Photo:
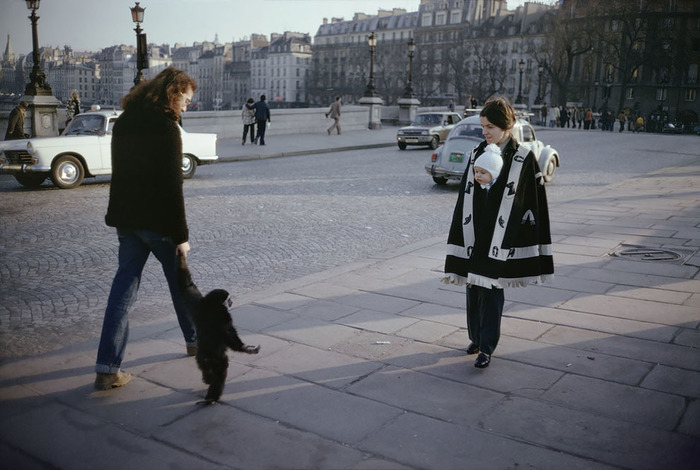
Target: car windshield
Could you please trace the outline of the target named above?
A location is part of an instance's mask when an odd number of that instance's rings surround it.
[[[64,132],[64,135],[98,134],[104,133],[104,117],[97,115],[79,115],[72,120]]]
[[[412,124],[413,126],[440,125],[442,121],[441,122],[442,115],[438,114],[425,114],[417,116]]]
[[[463,137],[475,137],[479,139],[483,138],[482,129],[482,125],[470,124],[463,124],[455,127],[448,138]]]

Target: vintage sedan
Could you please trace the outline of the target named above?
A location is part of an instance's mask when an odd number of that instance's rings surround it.
[[[404,150],[410,145],[428,146],[432,149],[436,149],[445,139],[454,126],[462,119],[459,113],[451,112],[430,112],[418,114],[410,126],[400,128],[397,133],[397,142],[399,149]]]
[[[460,181],[467,166],[470,153],[480,142],[484,140],[479,116],[471,116],[464,119],[454,127],[448,136],[446,142],[433,153],[430,160],[425,166],[426,172],[431,175],[435,183],[441,185],[446,184],[449,180]],[[543,173],[544,180],[548,183],[552,181],[556,168],[559,167],[559,153],[549,145],[545,145],[537,139],[533,128],[528,121],[518,118],[512,132],[516,140],[533,152]]]
[[[108,110],[86,112],[76,116],[69,124],[60,136],[7,141],[0,143],[0,174],[12,174],[20,184],[30,187],[38,187],[48,176],[58,188],[69,189],[79,186],[85,177],[92,177],[111,174],[111,139],[113,126],[122,111]],[[195,173],[197,165],[215,162],[219,158],[216,154],[216,134],[189,133],[181,129],[183,147],[182,166],[183,178],[191,178]]]

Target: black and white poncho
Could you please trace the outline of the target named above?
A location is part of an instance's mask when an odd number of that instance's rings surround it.
[[[471,152],[463,178],[449,233],[444,282],[459,285],[476,285],[489,288],[518,287],[550,281],[553,275],[553,260],[547,201],[543,177],[533,153],[512,138],[503,151],[504,164],[498,178],[488,191],[475,182],[473,168],[475,159],[483,153],[487,142],[483,142]]]

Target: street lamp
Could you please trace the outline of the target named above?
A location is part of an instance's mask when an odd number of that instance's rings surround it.
[[[534,104],[541,104],[543,100],[542,93],[542,78],[544,70],[544,65],[540,63],[538,65],[538,73],[539,79],[538,86],[538,90],[536,98],[534,102]],[[546,65],[546,61],[545,59],[545,63]]]
[[[410,38],[407,44],[408,48],[409,65],[408,66],[408,76],[407,85],[405,89],[403,97],[411,99],[416,97],[415,96],[412,86],[412,61],[414,56],[415,46],[414,38]]]
[[[37,26],[37,22],[39,18],[36,14],[40,4],[40,0],[26,0],[27,8],[33,13],[28,17],[31,21],[32,27],[33,55],[33,66],[30,75],[30,81],[25,88],[25,95],[36,96],[52,96],[52,90],[50,86],[46,81],[46,77],[40,66],[40,57],[38,37]]]
[[[594,98],[593,102],[592,111],[594,112],[596,111],[597,93],[599,85],[600,84],[598,80],[597,79],[594,83],[595,88],[594,89]]]
[[[376,48],[377,40],[376,36],[373,31],[369,37],[368,35],[368,43],[370,51],[370,59],[369,80],[364,93],[363,97],[379,97],[374,84],[374,57]]]
[[[147,68],[145,64],[146,48],[147,48],[146,39],[146,35],[142,33],[140,26],[144,19],[145,8],[139,6],[139,2],[135,2],[135,6],[130,8],[133,22],[137,24],[135,29],[137,41],[137,63],[136,61],[137,72],[134,81],[135,86],[141,82],[143,78],[142,69]]]
[[[516,100],[516,104],[523,104],[522,87],[522,78],[524,66],[525,64],[523,59],[521,57],[521,59],[518,65],[519,65],[519,91]]]

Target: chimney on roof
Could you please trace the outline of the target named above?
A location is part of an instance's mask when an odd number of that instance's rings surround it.
[[[328,23],[328,18],[325,18],[324,16],[323,21],[323,25],[327,25]]]

